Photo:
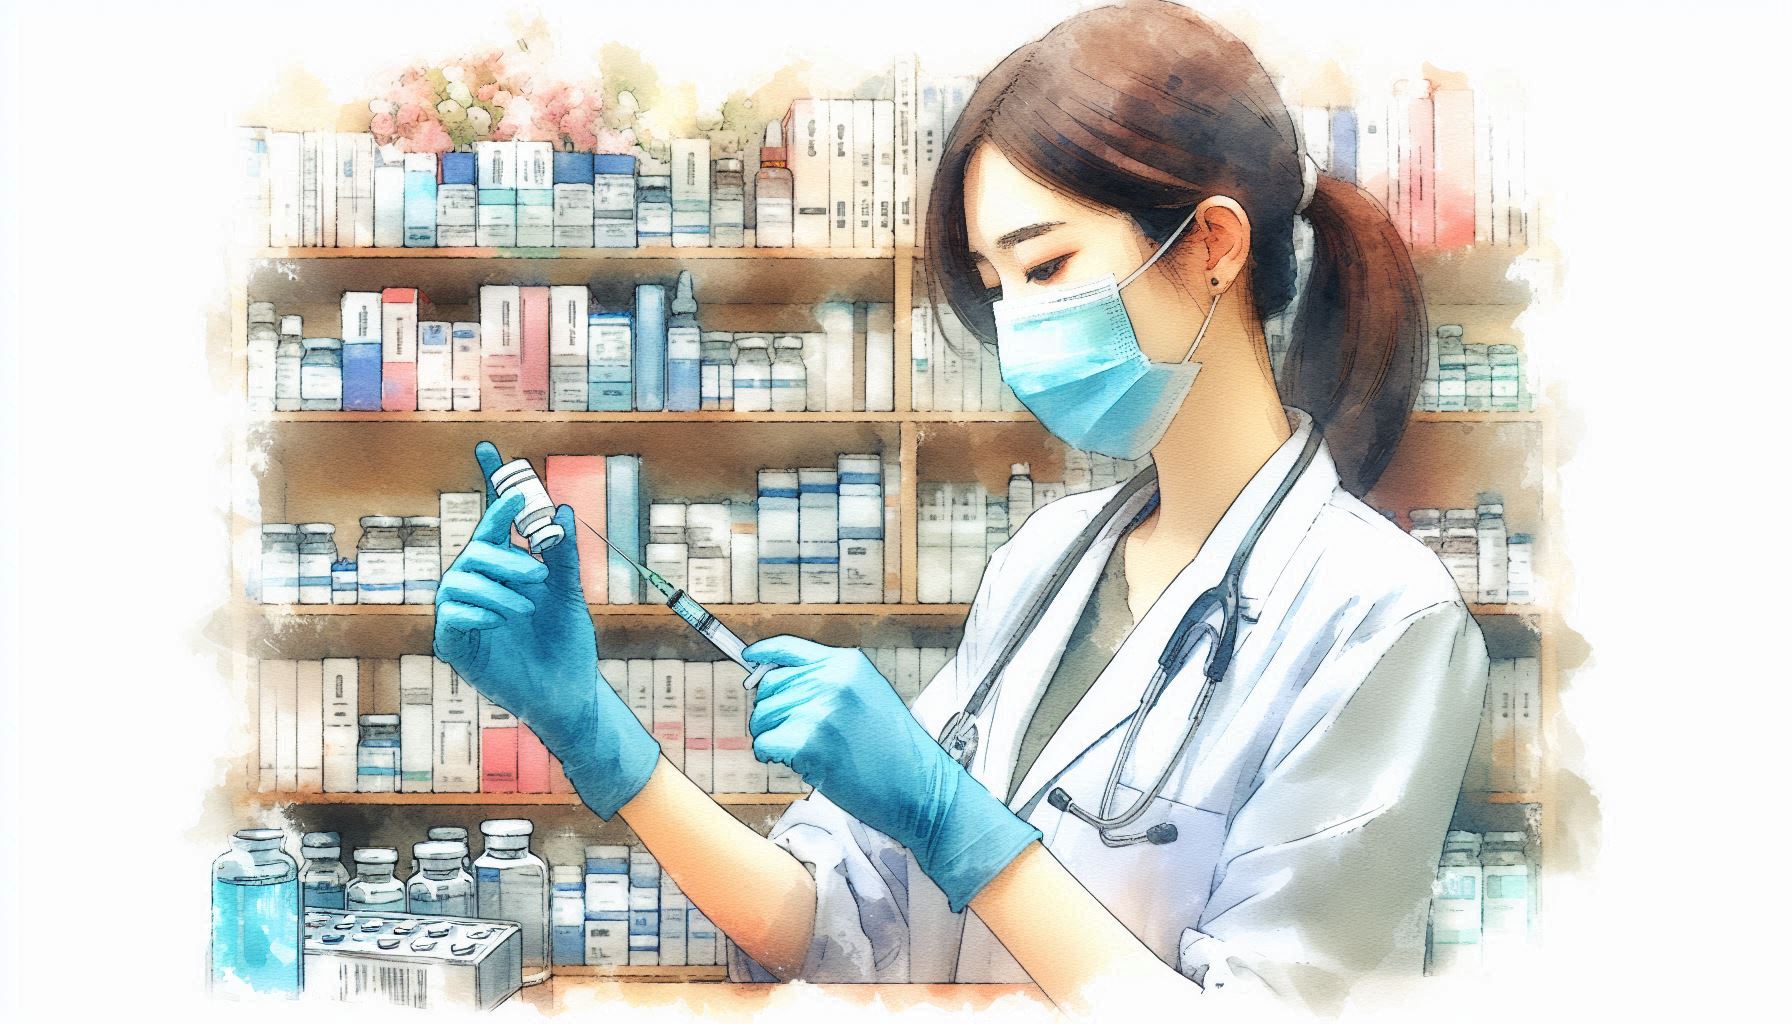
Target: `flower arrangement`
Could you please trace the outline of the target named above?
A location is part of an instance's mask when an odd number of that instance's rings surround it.
[[[528,96],[530,83],[507,69],[502,51],[491,50],[466,60],[437,67],[418,65],[402,71],[389,94],[369,102],[370,128],[379,146],[395,145],[403,152],[438,153],[469,146],[476,141],[504,141],[516,138],[534,122]]]

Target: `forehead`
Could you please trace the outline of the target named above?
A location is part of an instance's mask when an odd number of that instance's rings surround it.
[[[1025,174],[993,145],[984,142],[973,151],[966,168],[964,196],[968,240],[971,250],[987,257],[995,254],[995,240],[1016,229],[1043,222],[1086,220],[1097,213],[1089,206],[1045,185]]]

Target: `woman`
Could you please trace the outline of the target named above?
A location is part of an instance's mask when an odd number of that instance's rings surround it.
[[[1072,445],[1156,464],[1129,483],[1039,508],[987,567],[956,656],[908,710],[861,653],[782,636],[752,646],[750,659],[780,665],[760,683],[750,724],[756,756],[789,764],[817,788],[762,839],[677,772],[601,677],[572,543],[530,558],[507,542],[516,498],[495,502],[438,593],[436,650],[481,691],[536,729],[597,815],[621,814],[687,894],[737,945],[733,977],[858,981],[1033,981],[1062,1006],[1086,1006],[1092,982],[1119,980],[1129,993],[1217,995],[1259,989],[1325,1008],[1361,978],[1420,973],[1429,887],[1483,704],[1485,646],[1447,571],[1424,549],[1353,496],[1373,483],[1395,449],[1417,386],[1426,325],[1411,261],[1383,211],[1353,185],[1313,174],[1271,82],[1242,43],[1177,4],[1140,3],[1083,12],[1011,55],[981,82],[944,149],[928,212],[927,249],[936,293],[982,341],[996,343],[1004,378],[1046,427]],[[1311,267],[1278,390],[1261,323],[1295,295],[1297,237],[1310,231]],[[1135,713],[1149,685],[1159,695],[1149,714]],[[478,455],[488,477],[499,456],[485,444]]]

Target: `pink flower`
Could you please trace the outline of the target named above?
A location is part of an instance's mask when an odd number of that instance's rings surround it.
[[[390,137],[395,133],[396,125],[393,116],[387,113],[381,113],[371,118],[370,130],[378,136]]]
[[[453,140],[440,123],[434,121],[430,121],[418,126],[410,138],[408,148],[409,152],[426,153],[441,153],[453,149]]]
[[[427,117],[426,108],[420,105],[412,103],[407,103],[400,107],[397,118],[400,128],[404,129]]]
[[[487,84],[480,87],[477,91],[476,95],[479,101],[483,103],[491,101],[497,92],[497,88],[495,84]]]
[[[510,106],[514,98],[511,92],[501,89],[493,94],[492,100],[497,106],[504,107]]]
[[[614,154],[626,154],[633,148],[635,141],[633,129],[617,130],[604,126],[597,129],[595,133],[594,151],[599,153]]]

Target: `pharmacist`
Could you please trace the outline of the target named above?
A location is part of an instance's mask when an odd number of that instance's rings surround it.
[[[1069,1010],[1112,997],[1238,1000],[1268,995],[1327,1010],[1370,983],[1419,976],[1430,885],[1481,712],[1487,657],[1477,626],[1438,559],[1359,500],[1395,451],[1422,372],[1423,306],[1407,252],[1380,207],[1352,185],[1316,173],[1268,76],[1240,41],[1179,5],[1144,3],[1080,12],[982,77],[942,153],[927,207],[926,248],[936,294],[998,355],[1004,380],[1046,428],[1074,447],[1156,464],[1129,482],[1041,507],[989,562],[955,656],[908,709],[862,653],[783,635],[754,644],[747,657],[779,665],[757,687],[750,724],[757,757],[788,764],[816,788],[762,838],[681,775],[598,673],[596,635],[579,587],[576,544],[559,544],[536,561],[507,540],[516,499],[495,502],[438,593],[435,649],[477,688],[537,731],[592,810],[606,820],[619,813],[696,905],[734,940],[736,980],[1032,982]],[[1298,301],[1280,387],[1272,375],[1262,319]]]

